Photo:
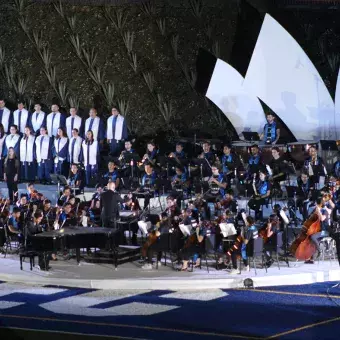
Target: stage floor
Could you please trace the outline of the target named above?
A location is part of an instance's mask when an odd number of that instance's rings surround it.
[[[209,261],[209,274],[206,267],[202,262],[202,269],[196,269],[192,272],[179,272],[174,270],[170,263],[160,266],[158,270],[143,270],[138,262],[127,263],[118,266],[117,271],[112,264],[97,264],[81,262],[79,267],[74,259],[66,261],[61,260],[51,262],[52,269],[48,272],[42,271],[35,267],[31,272],[28,259],[24,262],[22,271],[20,270],[19,259],[17,255],[9,255],[5,259],[2,254],[0,260],[1,269],[0,280],[11,282],[19,282],[28,284],[53,285],[71,287],[126,290],[141,289],[149,290],[156,289],[174,289],[178,290],[197,289],[215,289],[238,288],[243,287],[244,278],[252,278],[256,287],[306,284],[310,283],[340,280],[340,269],[338,261],[328,260],[307,264],[300,262],[290,262],[289,269],[286,263],[280,261],[280,270],[275,262],[267,271],[258,266],[256,275],[253,268],[248,272],[242,271],[240,275],[230,275],[228,270],[216,270],[213,261]]]

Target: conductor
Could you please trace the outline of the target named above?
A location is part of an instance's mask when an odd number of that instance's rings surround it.
[[[123,199],[120,196],[115,190],[115,182],[109,182],[107,186],[108,190],[102,193],[100,197],[100,205],[102,208],[101,214],[103,227],[110,228],[116,228],[116,221],[119,216],[119,204],[123,203]]]

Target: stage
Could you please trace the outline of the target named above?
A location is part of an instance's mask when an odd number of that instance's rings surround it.
[[[256,275],[253,268],[248,272],[242,271],[240,275],[230,275],[228,270],[216,270],[213,259],[208,260],[209,274],[204,261],[202,263],[202,269],[195,268],[193,272],[179,272],[173,269],[169,259],[165,267],[164,261],[158,269],[148,270],[141,269],[141,265],[138,261],[119,265],[116,271],[113,264],[106,263],[98,264],[83,262],[78,266],[74,259],[66,261],[61,260],[49,262],[52,268],[49,272],[41,271],[36,266],[31,272],[28,259],[23,264],[23,271],[20,270],[19,259],[17,255],[9,255],[5,258],[1,254],[0,263],[2,270],[0,274],[0,281],[15,282],[29,284],[50,285],[85,288],[127,290],[133,290],[140,289],[144,290],[163,289],[186,290],[241,288],[245,278],[252,278],[255,287],[290,285],[298,285],[318,282],[335,281],[340,280],[340,269],[338,261],[331,260],[317,261],[313,264],[307,264],[291,260],[289,269],[284,261],[280,261],[280,270],[275,262],[266,272],[258,263]]]

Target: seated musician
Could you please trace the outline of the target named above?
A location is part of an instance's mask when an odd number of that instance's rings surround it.
[[[260,136],[260,140],[263,140],[265,144],[276,144],[280,137],[280,130],[277,126],[274,116],[270,113],[268,113],[266,118],[267,122],[264,126],[263,132],[262,132]]]
[[[176,173],[172,178],[171,181],[172,191],[173,189],[172,195],[176,198],[178,206],[179,206],[180,208],[182,199],[188,195],[189,183],[187,174],[182,166],[178,165],[177,165],[175,169]]]
[[[57,227],[56,225],[54,226],[58,229],[65,228],[63,227],[77,226],[77,220],[76,216],[72,213],[72,205],[69,203],[65,203],[62,209],[57,213],[57,217],[56,222],[57,220]]]
[[[23,223],[24,221],[22,219],[21,209],[18,207],[14,207],[12,211],[11,217],[9,218],[8,223],[8,227],[10,234],[15,235],[17,236],[20,243],[24,242],[23,235],[22,236],[23,230]]]
[[[234,178],[234,174],[236,169],[238,168],[240,164],[240,160],[238,156],[234,153],[231,152],[231,146],[228,144],[224,144],[223,149],[223,154],[220,159],[220,161],[222,165],[223,174],[226,176],[231,176],[229,177]]]
[[[284,159],[280,156],[279,148],[277,147],[273,147],[271,151],[272,155],[272,159],[268,165],[267,170],[269,174],[269,180],[270,180],[272,184],[273,190],[275,190],[277,196],[282,196],[282,192],[280,184],[280,182],[285,180],[286,178],[285,167],[285,163]]]
[[[147,150],[142,159],[142,162],[145,164],[147,161],[150,165],[151,163],[154,167],[156,164],[158,159],[159,151],[156,146],[156,144],[152,141],[151,141],[147,143]]]
[[[28,222],[27,225],[27,245],[29,250],[31,246],[30,243],[30,238],[34,235],[42,233],[44,231],[42,223],[43,217],[43,213],[41,210],[37,210],[34,214],[33,216],[33,220]],[[41,270],[45,271],[50,269],[49,262],[51,258],[51,254],[45,254],[45,255],[41,252],[39,252],[38,258],[38,262],[40,269]]]
[[[71,195],[71,188],[69,186],[65,186],[63,192],[63,193],[59,199],[59,201],[60,201],[62,205],[68,202]]]
[[[33,197],[35,196],[34,193],[36,191],[34,185],[34,183],[31,183],[31,182],[27,184],[27,197],[30,202],[33,195]]]
[[[140,208],[139,205],[138,200],[133,198],[132,195],[125,195],[124,198],[121,211],[134,211],[136,212],[141,209]],[[137,221],[135,221],[130,223],[130,229],[132,232],[132,237],[131,239],[132,245],[136,245],[138,244],[137,241],[138,225]]]
[[[265,171],[261,170],[263,171],[259,171],[259,177],[258,181],[254,176],[253,185],[254,194],[253,197],[249,200],[248,204],[249,208],[255,211],[255,217],[258,221],[262,219],[262,213],[261,206],[268,203],[268,200],[271,194],[271,187],[270,183],[267,179],[267,175],[266,175]]]
[[[333,211],[333,221],[338,221],[338,214],[340,211],[340,190],[339,181],[335,175],[331,175],[329,178],[328,187],[327,187],[329,191],[332,196],[332,201],[334,202],[335,206],[334,210]]]
[[[179,142],[176,145],[176,151],[169,154],[169,157],[174,159],[178,164],[179,165],[183,167],[185,165],[183,161],[187,160],[186,159],[186,155],[183,150],[183,144]]]
[[[309,156],[306,160],[304,164],[304,171],[308,173],[309,174],[312,185],[314,186],[318,183],[321,176],[325,176],[327,175],[323,159],[317,154],[317,150],[316,146],[311,146],[308,151],[309,152]]]
[[[236,214],[238,210],[238,203],[236,199],[234,197],[234,193],[232,189],[228,189],[227,191],[226,189],[226,193],[223,200],[221,201],[221,205],[222,205],[224,209],[230,210],[232,213]]]
[[[304,172],[303,171],[297,180],[298,187],[297,188],[297,199],[296,203],[297,207],[302,215],[304,220],[306,220],[308,216],[308,206],[310,202],[313,198],[314,187],[313,187],[308,174]]]
[[[203,177],[211,176],[212,172],[211,167],[215,162],[216,158],[215,154],[211,151],[211,146],[210,142],[207,141],[202,144],[203,151],[198,157],[199,159],[203,159],[206,161],[200,164],[202,164]]]
[[[96,191],[93,195],[91,201],[90,209],[91,208],[93,208],[96,202],[99,201],[100,201],[100,197],[103,192],[103,187],[101,183],[98,183],[96,186]]]
[[[101,215],[100,200],[95,200],[93,204],[89,210],[88,211],[89,220],[92,225],[102,226],[101,219]]]
[[[110,160],[108,163],[108,172],[106,172],[103,176],[102,181],[102,185],[105,187],[107,185],[109,181],[111,181],[115,183],[116,189],[118,189],[120,181],[119,174],[117,167],[117,166],[114,160]]]
[[[182,265],[179,271],[188,271],[188,266],[189,260],[192,256],[194,262],[195,260],[195,265],[192,267],[196,268],[200,266],[200,254],[205,251],[204,246],[204,242],[203,242],[207,232],[206,228],[201,221],[201,223],[197,227],[193,228],[191,234],[186,241],[183,248],[179,251],[179,258],[182,259]]]
[[[276,244],[277,244],[276,240],[277,234],[280,230],[280,224],[279,219],[276,214],[272,214],[269,218],[264,227],[259,232],[260,236],[263,237],[264,241],[264,246],[266,261],[266,267],[268,268],[272,265],[274,261],[272,258],[272,252],[277,250],[276,249]]]
[[[20,201],[19,199],[16,203],[16,206],[22,210],[27,210],[28,208],[28,204],[27,195],[25,194],[21,194]]]
[[[169,196],[167,198],[167,207],[161,215],[160,221],[152,229],[149,233],[148,239],[145,243],[142,250],[142,256],[146,258],[147,262],[141,268],[147,270],[152,270],[152,258],[154,253],[157,253],[157,263],[159,267],[161,264],[162,251],[169,251],[169,244],[171,244],[172,251],[173,250],[182,248],[181,247],[179,238],[181,234],[176,229],[176,232],[171,232],[175,226],[176,223],[178,223],[179,216],[181,212],[177,205],[176,201],[173,197]]]
[[[139,159],[139,157],[135,152],[135,151],[132,147],[132,142],[128,140],[126,140],[124,145],[125,147],[123,151],[121,153],[119,158],[120,166],[122,170],[122,177],[127,177],[132,176],[131,166],[132,167],[133,166],[134,175],[135,174],[137,174],[138,169],[137,165],[135,161],[130,162],[131,158],[132,153],[133,154],[137,157],[134,159]]]
[[[247,178],[248,180],[252,180],[253,179],[253,175],[258,173],[258,172],[264,168],[264,167],[258,145],[253,145],[250,150],[250,156],[248,160]]]
[[[78,195],[83,191],[85,184],[85,180],[82,172],[79,168],[77,164],[72,164],[70,170],[70,175],[68,181],[69,185],[74,191],[76,195]]]
[[[233,269],[230,273],[231,275],[240,274],[240,268],[238,268],[237,261],[239,254],[242,257],[246,272],[250,270],[249,264],[248,255],[251,250],[249,243],[251,240],[259,238],[258,237],[258,232],[257,228],[254,223],[255,222],[253,218],[251,216],[247,216],[245,222],[247,229],[244,236],[241,232],[241,235],[243,239],[242,245],[238,248],[232,252],[231,256]]]
[[[326,193],[323,197],[318,197],[316,201],[316,206],[315,211],[319,216],[321,224],[321,231],[318,232],[311,235],[311,241],[315,244],[316,248],[316,252],[311,259],[306,261],[306,263],[313,263],[313,259],[320,257],[320,240],[324,237],[328,237],[330,229],[332,213],[335,206],[334,202],[330,198],[332,197]]]
[[[144,209],[149,206],[151,194],[155,189],[156,182],[157,178],[157,174],[154,170],[153,164],[148,161],[147,161],[144,168],[145,172],[141,180],[141,185],[138,191],[144,193],[145,197],[144,205]]]
[[[43,202],[42,212],[43,214],[43,222],[47,231],[52,230],[54,221],[55,221],[56,217],[56,209],[53,207],[52,206],[51,202],[49,199],[45,199]]]
[[[215,230],[215,250],[221,252],[221,250],[224,254],[227,250],[226,248],[230,247],[230,246],[229,242],[223,242],[224,237],[221,229],[220,224],[224,223],[229,224],[235,224],[236,223],[235,218],[232,212],[228,209],[222,213],[222,215],[218,218],[217,223]],[[223,263],[223,257],[219,256],[217,263],[218,270],[222,269],[227,263]],[[234,240],[235,242],[236,236],[237,235],[227,236],[227,240]]]
[[[221,173],[219,168],[217,165],[213,165],[212,168],[212,176],[210,177],[208,182],[210,190],[208,194],[206,194],[206,200],[212,202],[216,202],[217,199],[222,200],[220,199],[224,197],[226,188],[227,188],[227,182],[225,177],[223,173]]]

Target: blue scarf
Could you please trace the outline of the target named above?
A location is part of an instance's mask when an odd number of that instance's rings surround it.
[[[276,123],[274,122],[270,124],[268,123],[266,123],[264,129],[264,140],[270,139],[272,143],[276,138]],[[269,132],[269,127],[271,128],[270,131],[270,135]]]
[[[261,196],[266,194],[268,190],[268,182],[266,181],[262,182],[260,182],[260,185],[258,191]]]
[[[259,164],[260,159],[260,155],[259,154],[256,156],[251,156],[249,159],[248,163],[251,165],[255,165]]]
[[[228,163],[232,163],[233,159],[232,155],[230,153],[228,156],[224,155],[222,157],[221,162],[223,166],[223,173],[225,173],[229,172],[229,169],[227,165],[225,164]]]

